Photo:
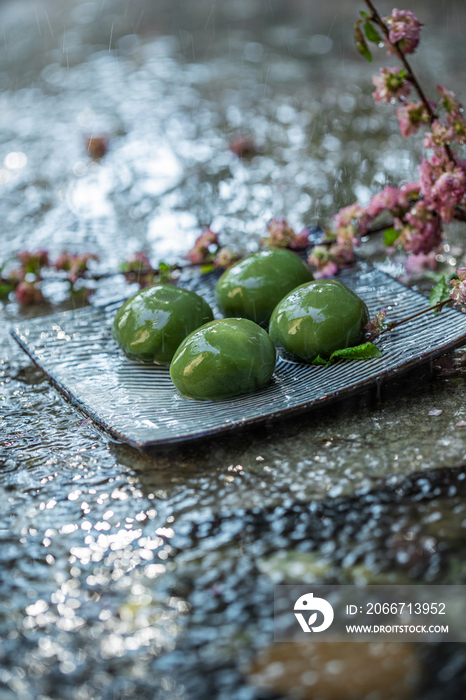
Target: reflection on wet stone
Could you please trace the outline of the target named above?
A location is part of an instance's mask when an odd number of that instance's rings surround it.
[[[456,426],[465,420],[465,370],[461,352],[367,393],[324,410],[235,435],[144,454],[109,439],[58,395],[4,331],[0,337],[0,366],[2,433],[0,440],[0,561],[2,565],[0,614],[0,698],[7,700],[110,700],[153,697],[159,700],[339,698],[444,700],[464,696],[466,654],[462,645],[403,645],[303,650],[273,644],[273,583],[465,583],[466,432]],[[154,261],[180,259],[205,225],[222,232],[232,246],[244,252],[254,250],[271,216],[286,216],[296,230],[325,221],[339,206],[368,195],[385,183],[412,179],[417,155],[397,134],[396,122],[373,106],[369,72],[346,41],[354,7],[237,0],[216,4],[106,1],[81,3],[7,4],[0,9],[5,41],[0,42],[0,210],[3,222],[1,262],[24,248],[48,247],[54,256],[63,250],[97,252],[104,272],[143,248]],[[461,89],[462,22],[449,20],[438,2],[412,2],[409,6],[434,28],[425,73]],[[33,316],[73,308],[60,283],[45,283],[46,306],[22,310],[11,300],[0,308],[2,328]],[[122,298],[130,291],[119,275],[100,281],[92,303],[102,304]],[[234,156],[228,145],[241,135],[256,138],[261,151],[247,159]],[[109,150],[97,161],[86,153],[85,138],[98,134],[109,136]],[[454,6],[463,22],[465,8]]]

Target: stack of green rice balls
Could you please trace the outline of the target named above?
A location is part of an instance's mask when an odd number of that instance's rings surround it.
[[[333,280],[314,280],[308,267],[299,256],[289,250],[279,249],[258,252],[245,258],[226,271],[219,279],[216,289],[217,304],[225,318],[214,321],[211,308],[201,296],[182,288],[163,284],[144,289],[128,300],[117,312],[113,327],[114,337],[127,356],[143,362],[170,366],[171,379],[182,396],[197,400],[220,400],[255,391],[267,385],[274,371],[277,347],[288,359],[309,363],[318,356],[327,358],[336,350],[357,345],[363,341],[368,312],[365,303],[341,282]]]

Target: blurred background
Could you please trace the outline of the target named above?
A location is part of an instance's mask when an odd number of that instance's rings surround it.
[[[325,412],[207,443],[145,455],[109,439],[61,399],[8,336],[10,323],[82,305],[86,300],[70,297],[64,280],[44,283],[44,304],[22,309],[12,294],[0,303],[1,424],[7,426],[0,443],[0,562],[0,700],[111,700],[130,699],[315,700],[435,700],[465,697],[466,655],[462,645],[273,645],[271,615],[274,582],[462,583],[466,581],[464,534],[466,439],[455,428],[466,401],[463,353],[435,367],[436,379],[425,369],[388,390],[381,405],[371,396],[345,402]],[[415,179],[421,139],[402,140],[391,106],[373,104],[371,74],[394,60],[377,48],[370,66],[353,49],[353,23],[364,4],[351,0],[12,0],[0,2],[0,262],[10,266],[17,252],[45,247],[54,259],[63,251],[98,255],[94,270],[105,277],[93,283],[92,304],[105,303],[129,292],[117,265],[143,249],[153,263],[180,261],[206,225],[239,251],[255,250],[270,218],[284,216],[296,230],[311,224],[325,224],[338,208],[357,199],[363,204],[384,185]],[[409,6],[425,25],[420,46],[411,63],[430,97],[440,82],[466,100],[466,5],[458,0],[410,0]],[[261,145],[261,154],[242,160],[228,149],[232,139],[247,135]],[[106,148],[98,159],[87,146],[89,138],[102,138]],[[396,273],[375,245],[362,251]],[[426,406],[444,410],[437,423],[426,417]],[[376,4],[382,15],[393,9],[386,1]],[[461,244],[464,229],[457,226],[453,233]]]
[[[328,3],[269,0],[174,1],[18,2],[0,3],[0,86],[2,90],[0,120],[0,171],[2,238],[8,252],[46,246],[55,254],[65,248],[92,250],[110,270],[134,251],[144,248],[155,261],[184,253],[207,224],[240,249],[254,248],[271,216],[286,216],[294,226],[326,221],[342,205],[358,199],[363,202],[385,183],[414,178],[420,143],[400,138],[392,107],[373,105],[371,73],[386,62],[385,51],[375,49],[375,63],[370,67],[353,49],[352,28],[359,4],[350,1]],[[461,3],[420,2],[412,6],[426,24],[420,49],[414,58],[416,70],[432,96],[439,81],[460,92],[464,60],[462,29],[465,10]],[[266,152],[245,167],[227,151],[231,140],[242,134],[256,139]],[[99,164],[91,162],[85,138],[102,135],[109,139],[109,153]],[[387,3],[379,6],[382,13],[391,11]]]

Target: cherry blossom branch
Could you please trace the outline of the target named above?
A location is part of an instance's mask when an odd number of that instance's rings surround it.
[[[404,54],[399,47],[398,42],[394,43],[391,42],[389,36],[389,30],[371,0],[364,0],[372,13],[371,19],[380,27],[384,34],[388,43],[393,47],[398,57],[402,63],[407,73],[406,79],[410,81],[417,92],[432,122],[435,118],[435,115],[430,104],[425,95],[413,71]]]
[[[459,303],[465,303],[465,298],[464,280],[459,278],[455,283],[449,283],[457,285],[450,289],[443,276],[430,295],[431,306],[402,319],[398,321],[386,323],[386,317],[387,313],[385,308],[378,311],[372,319],[365,326],[366,337],[369,341],[373,341],[385,333],[389,332],[403,324],[408,322],[429,312],[439,312],[443,307],[452,302]],[[457,271],[462,275],[466,270]],[[431,303],[436,299],[440,299],[434,304]],[[437,287],[439,293],[436,295]]]
[[[381,330],[380,334],[390,331],[399,326],[430,311],[440,311],[446,304],[451,303],[452,299],[447,299],[427,308],[409,316],[399,321],[390,323]]]
[[[384,231],[393,227],[394,223],[393,221],[383,224],[377,226],[371,227],[364,232],[364,237],[373,235],[380,232]],[[331,246],[338,242],[336,237],[331,237],[333,238],[324,239],[321,243],[317,244],[310,244],[303,246],[295,247],[294,250],[305,250],[314,248],[318,245],[325,246]]]
[[[432,260],[444,237],[444,225],[454,220],[466,222],[466,164],[458,158],[452,149],[453,143],[463,144],[466,140],[466,121],[463,115],[463,106],[452,91],[437,84],[440,100],[438,106],[427,98],[406,57],[415,51],[419,43],[422,24],[412,11],[393,9],[389,17],[382,17],[371,0],[364,0],[370,12],[360,12],[361,18],[356,21],[354,35],[356,49],[368,62],[372,61],[372,55],[366,40],[379,45],[383,38],[389,55],[396,55],[403,65],[396,67],[383,67],[372,79],[375,89],[373,96],[376,103],[400,104],[395,111],[401,134],[405,138],[417,133],[422,126],[429,127],[423,138],[423,145],[430,153],[423,157],[418,168],[419,178],[416,182],[406,182],[400,186],[389,185],[373,195],[366,206],[354,203],[341,209],[332,219],[332,229],[335,240],[334,245],[317,247],[311,255],[310,262],[315,266],[319,276],[332,276],[354,259],[353,249],[383,213],[393,218],[393,226],[384,237],[384,243],[390,249],[402,249],[410,256],[417,256],[419,269],[431,269]],[[417,94],[413,102],[407,99],[412,88]]]
[[[366,4],[372,13],[370,19],[378,25],[384,34],[387,42],[392,46],[397,56],[403,65],[407,73],[406,80],[412,84],[419,96],[429,117],[429,122],[431,126],[436,119],[436,115],[420,84],[415,75],[404,53],[399,46],[399,42],[393,43],[390,39],[390,34],[389,29],[385,23],[371,0],[365,0]],[[452,162],[456,164],[456,160],[452,151],[448,144],[444,144],[445,151]]]
[[[100,273],[87,272],[83,275],[83,279],[98,281],[103,279],[107,279],[113,277],[118,274],[126,274],[119,270],[114,270],[106,272]],[[138,281],[138,277],[142,277],[148,275],[154,275],[159,274],[161,270],[158,268],[147,267],[138,269],[137,272],[129,273],[135,276],[132,281]],[[199,267],[199,264],[189,263],[183,264],[185,265],[174,264],[167,266],[173,271],[180,271],[189,268]],[[55,275],[47,275],[46,279],[55,279]]]

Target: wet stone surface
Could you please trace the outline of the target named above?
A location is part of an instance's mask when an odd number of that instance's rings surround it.
[[[355,398],[281,424],[184,447],[144,454],[110,440],[60,397],[7,334],[10,323],[72,307],[60,282],[45,284],[46,305],[23,311],[10,299],[0,308],[0,406],[3,431],[0,440],[0,664],[0,700],[112,700],[130,698],[252,700],[311,696],[316,679],[303,669],[287,680],[286,655],[271,653],[273,584],[283,582],[390,582],[465,583],[466,431],[466,371],[461,351]],[[176,18],[165,6],[150,6],[140,31],[139,12],[113,1],[100,11],[96,3],[46,3],[37,13],[40,35],[26,41],[37,19],[13,3],[0,9],[11,43],[0,49],[0,121],[2,261],[24,248],[48,247],[52,253],[92,250],[100,256],[99,271],[111,271],[133,252],[144,247],[154,260],[176,260],[187,251],[203,226],[210,225],[241,251],[254,250],[270,216],[286,216],[295,228],[320,222],[357,196],[364,199],[386,182],[409,180],[415,175],[416,145],[398,137],[395,120],[372,104],[369,68],[355,57],[347,43],[348,21],[322,9],[317,21],[290,2],[287,13],[272,1],[270,16],[254,2],[222,2],[209,19],[211,5],[188,9],[180,2]],[[399,652],[414,673],[411,685],[396,696],[430,700],[464,696],[466,654],[462,645],[424,645]],[[434,2],[418,4],[422,21],[433,23],[424,78],[456,87],[465,50],[450,6],[442,13]],[[228,151],[229,139],[247,131],[265,145],[263,154],[241,162]],[[105,132],[111,136],[110,153],[99,163],[91,163],[82,144],[86,135]],[[92,304],[113,300],[126,293],[124,279],[116,274],[99,282]],[[374,685],[364,692],[369,699],[391,697]],[[372,243],[362,253],[383,260]],[[340,700],[353,697],[347,687],[338,691]],[[68,42],[63,43],[63,21],[68,22]]]

